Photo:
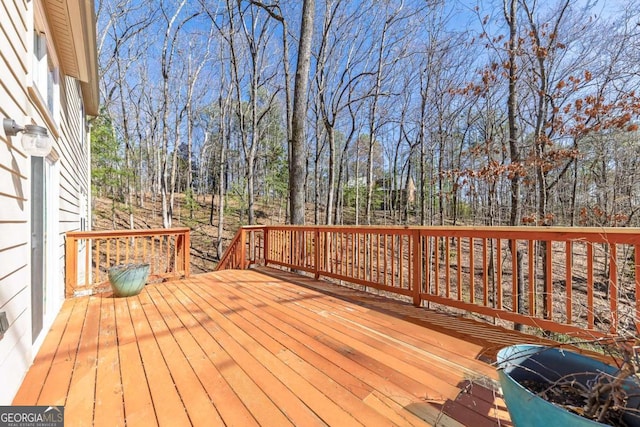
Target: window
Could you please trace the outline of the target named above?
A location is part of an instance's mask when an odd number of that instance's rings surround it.
[[[49,51],[46,34],[36,31],[34,34],[34,55],[32,71],[33,73],[33,84],[37,90],[41,98],[55,122],[58,115],[59,97],[59,78],[58,69],[53,62]]]
[[[55,128],[59,125],[60,105],[60,76],[57,56],[54,48],[52,35],[43,8],[42,2],[38,1],[35,6],[32,61],[30,73],[31,75],[31,84],[29,90],[32,100],[47,121],[50,128]]]

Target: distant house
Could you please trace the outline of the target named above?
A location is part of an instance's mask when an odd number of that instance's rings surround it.
[[[384,179],[380,179],[376,181],[376,187],[379,191],[383,191],[386,195],[380,207],[382,209],[398,209],[406,206],[412,209],[416,204],[416,187],[415,182],[411,176],[408,179],[404,178],[398,177],[396,181],[396,188],[390,188]]]
[[[90,0],[25,0],[13,1],[1,0],[0,5],[0,184],[0,376],[0,405],[10,404],[28,368],[61,306],[64,296],[64,236],[66,231],[83,229],[89,225],[90,169],[90,149],[88,117],[97,115],[99,105],[94,2]],[[32,155],[28,143],[46,130],[52,146],[51,151],[44,156]]]

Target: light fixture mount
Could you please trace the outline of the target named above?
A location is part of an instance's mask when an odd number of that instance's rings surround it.
[[[25,130],[26,129],[18,125],[15,121],[16,120],[4,118],[3,121],[3,125],[4,131],[6,136],[14,136],[18,133]]]
[[[6,136],[15,136],[20,132],[24,132],[22,136],[22,145],[25,151],[32,156],[43,157],[47,156],[53,147],[46,128],[41,126],[28,124],[23,127],[19,125],[13,119],[3,118],[3,127]]]

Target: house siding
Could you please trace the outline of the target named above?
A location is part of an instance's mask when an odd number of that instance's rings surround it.
[[[0,405],[10,405],[42,339],[32,338],[31,309],[31,158],[21,150],[20,135],[8,137],[0,129],[0,312],[6,312],[10,326],[0,343]],[[81,201],[81,197],[88,197],[89,191],[88,151],[89,145],[86,139],[86,122],[83,114],[81,83],[75,79],[61,74],[59,83],[61,105],[57,128],[49,130],[53,140],[58,186],[53,193],[58,195],[54,205],[59,207],[54,215],[58,220],[55,230],[53,255],[55,268],[54,293],[59,300],[54,305],[55,313],[48,313],[40,337],[45,335],[64,297],[64,233],[80,229],[80,218],[89,214],[79,210],[90,205],[87,200]],[[39,125],[47,126],[47,120],[29,94],[28,85],[33,32],[33,9],[40,0],[0,0],[0,16],[7,17],[0,20],[0,118],[11,118],[24,125],[26,115]]]
[[[3,379],[3,385],[0,389],[0,404],[9,404],[32,358],[30,324],[30,293],[29,286],[30,276],[28,263],[30,238],[28,200],[29,195],[28,168],[28,158],[13,145],[18,140],[14,138],[8,139],[2,131],[0,135],[0,215],[0,312],[6,312],[10,326],[0,343],[0,369]],[[25,60],[27,53],[25,38],[28,32],[25,22],[27,13],[26,6],[20,2],[11,2],[3,0],[0,7],[0,15],[20,18],[11,20],[0,19],[0,117],[16,117],[21,120],[26,113],[27,106],[25,101],[27,96],[25,85],[27,70]]]

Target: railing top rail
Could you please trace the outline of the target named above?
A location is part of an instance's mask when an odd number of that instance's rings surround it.
[[[117,230],[93,231],[74,231],[65,233],[67,237],[79,239],[94,238],[115,238],[120,237],[143,236],[166,235],[184,234],[190,232],[190,227],[177,227],[175,228],[137,229]]]
[[[416,229],[416,227],[396,226],[375,226],[353,225],[266,225],[261,228],[276,230],[288,230],[286,229],[298,230],[313,231],[311,230],[328,231],[338,230],[343,231],[350,231],[369,232],[377,230],[394,231],[400,231]]]
[[[574,241],[582,240],[594,243],[615,243],[640,244],[640,228],[600,228],[594,227],[586,228],[576,227],[572,228],[568,227],[429,227],[420,229],[422,234],[447,237],[471,237],[533,240]]]
[[[224,269],[231,258],[232,255],[236,248],[237,243],[240,241],[240,233],[238,231],[224,252],[217,265],[216,270]],[[251,227],[254,228],[256,227]]]
[[[239,228],[248,229],[262,229],[267,228],[274,229],[278,228],[291,229],[351,229],[374,230],[378,229],[385,230],[420,230],[443,231],[480,231],[511,232],[515,231],[522,232],[580,233],[593,234],[620,234],[635,235],[640,234],[640,228],[636,227],[581,227],[549,226],[457,226],[405,226],[383,225],[301,225],[279,224],[277,225],[259,225],[243,226]]]
[[[248,230],[257,229],[262,229],[269,226],[265,225],[245,225],[240,227],[241,228]]]
[[[623,243],[640,245],[640,228],[590,227],[577,227],[507,226],[397,226],[339,225],[335,226],[319,225],[264,225],[260,226],[247,226],[241,228],[248,229],[317,231],[324,232],[337,231],[359,233],[379,233],[406,234],[418,231],[424,235],[451,237],[468,237],[514,239],[521,239],[528,240],[533,238],[537,240],[571,241],[582,240],[598,243]]]

